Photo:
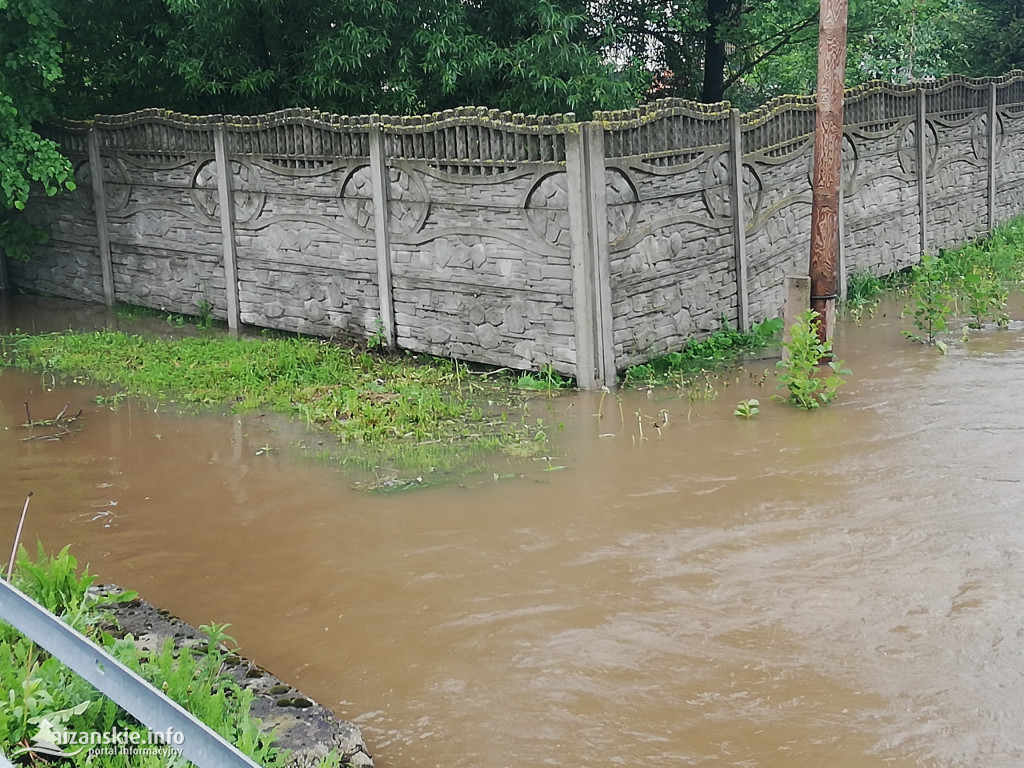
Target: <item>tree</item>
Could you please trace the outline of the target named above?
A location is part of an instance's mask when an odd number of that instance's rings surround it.
[[[611,32],[591,25],[584,0],[425,0],[413,3],[396,0],[132,0],[82,0],[69,6],[64,41],[68,51],[67,92],[76,94],[81,117],[96,111],[129,111],[150,105],[198,113],[256,113],[300,105],[353,114],[376,112],[406,114],[477,104],[517,111],[554,112],[575,110],[586,116],[593,109],[633,105],[646,86],[642,71],[613,65],[601,56]]]
[[[1024,0],[976,0],[976,11],[973,24],[964,24],[962,28],[970,50],[972,63],[979,73],[989,75],[1002,74],[1011,69],[1024,69]]]
[[[662,0],[600,0],[594,7],[599,21],[622,31],[615,52],[623,60],[638,58],[656,74],[656,95],[677,96],[711,102],[727,98],[745,109],[784,93],[809,94],[815,85],[819,0]],[[903,80],[970,71],[966,28],[978,18],[975,0],[851,0],[849,21],[850,37],[847,82],[852,85],[874,78]],[[1007,3],[1015,0],[976,0],[985,3]]]
[[[60,21],[52,5],[46,0],[0,0],[0,243],[10,257],[25,258],[27,245],[40,240],[41,234],[12,213],[25,209],[32,182],[39,183],[49,196],[64,188],[74,189],[72,168],[53,142],[40,136],[34,126],[52,114],[52,94],[61,74],[61,59],[57,36]]]

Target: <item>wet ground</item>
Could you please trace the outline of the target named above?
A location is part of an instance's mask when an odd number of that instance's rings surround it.
[[[1020,766],[1024,753],[1024,323],[979,334],[965,345],[952,335],[948,357],[900,338],[899,306],[890,305],[862,325],[841,323],[836,348],[853,371],[838,403],[812,414],[769,401],[773,384],[757,384],[767,364],[756,365],[716,384],[717,398],[692,402],[670,390],[622,393],[621,400],[585,395],[535,398],[530,410],[554,440],[551,460],[496,466],[458,486],[379,496],[354,492],[351,476],[333,466],[301,461],[293,443],[305,439],[267,418],[154,413],[135,403],[111,412],[82,387],[52,390],[40,375],[0,372],[0,538],[9,542],[27,491],[33,491],[26,537],[56,548],[68,543],[102,578],[132,588],[191,623],[229,622],[246,655],[362,727],[379,767],[501,768],[520,765],[585,766]],[[95,317],[21,299],[0,312],[0,323],[37,329],[95,322]],[[79,431],[58,441],[22,440],[25,402],[35,418],[83,407]],[[738,400],[760,398],[762,413],[747,422],[731,415]],[[670,423],[654,428],[663,408]]]

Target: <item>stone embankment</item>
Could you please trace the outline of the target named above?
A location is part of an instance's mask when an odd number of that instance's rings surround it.
[[[260,721],[263,732],[275,732],[274,746],[290,751],[290,765],[296,768],[312,768],[331,751],[343,756],[349,766],[356,768],[373,768],[373,762],[358,727],[335,716],[331,711],[244,657],[232,655],[231,659],[237,662],[231,666],[230,672],[240,684],[253,692],[251,714]],[[206,637],[202,632],[172,615],[140,599],[113,605],[111,609],[118,626],[115,634],[122,636],[131,634],[140,650],[154,650],[162,647],[167,638],[172,638],[175,648],[206,643]],[[120,588],[108,585],[98,589],[101,594],[121,592]]]

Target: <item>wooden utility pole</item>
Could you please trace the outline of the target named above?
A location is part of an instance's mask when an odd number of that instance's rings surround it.
[[[839,217],[843,129],[843,101],[845,80],[848,0],[820,0],[820,13],[817,88],[817,106],[814,147],[813,196],[811,227],[810,279],[811,307],[819,313],[818,335],[823,342],[832,336],[838,287]]]

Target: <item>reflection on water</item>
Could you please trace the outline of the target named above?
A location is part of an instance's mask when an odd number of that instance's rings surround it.
[[[899,338],[898,310],[859,326],[841,325],[836,347],[854,372],[838,403],[809,415],[770,401],[771,387],[753,384],[764,366],[719,383],[717,400],[692,404],[670,392],[622,394],[620,401],[585,395],[535,399],[529,418],[542,418],[555,443],[552,461],[500,466],[459,486],[377,497],[358,494],[338,468],[299,461],[287,431],[268,419],[147,413],[138,403],[113,411],[93,404],[93,392],[77,388],[47,391],[38,374],[0,373],[0,538],[11,535],[26,492],[34,491],[27,535],[56,548],[66,543],[103,578],[135,589],[193,623],[228,621],[248,655],[362,727],[381,768],[551,766],[1018,766],[1024,757],[1024,570],[1024,387],[1024,329],[988,333],[942,356]],[[23,441],[24,402],[41,418],[69,403],[84,410],[80,432],[59,441]],[[51,306],[44,320],[16,304],[8,322],[68,325]],[[747,422],[731,416],[736,401],[760,398],[762,414]],[[664,408],[671,417],[666,428],[638,430]]]

